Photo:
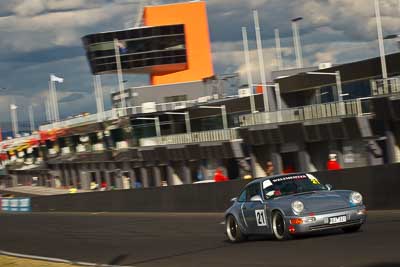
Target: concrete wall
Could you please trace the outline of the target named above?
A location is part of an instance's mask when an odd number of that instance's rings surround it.
[[[244,180],[236,180],[223,183],[195,184],[165,187],[160,187],[102,192],[84,193],[80,194],[36,197],[32,198],[32,207],[34,211],[98,212],[98,211],[121,212],[222,212],[230,205],[230,199],[237,196],[248,181]],[[346,189],[357,190],[363,194],[368,209],[400,209],[400,195],[397,190],[400,186],[400,164],[393,164],[370,167],[366,167],[327,172],[318,172],[314,175],[320,178],[321,182],[332,184],[335,189]]]

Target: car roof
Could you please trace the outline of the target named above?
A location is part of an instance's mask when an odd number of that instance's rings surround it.
[[[266,180],[278,178],[285,177],[287,177],[299,175],[304,175],[308,173],[302,172],[298,172],[296,173],[282,174],[270,176],[266,177],[258,178],[247,184],[246,187],[256,183],[258,183],[262,182]]]

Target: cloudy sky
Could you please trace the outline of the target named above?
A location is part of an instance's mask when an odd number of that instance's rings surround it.
[[[60,112],[62,117],[86,111],[91,112],[95,111],[92,81],[80,39],[84,35],[101,31],[116,30],[132,26],[138,13],[138,0],[0,0],[0,104],[0,123],[9,121],[9,102],[17,101],[19,121],[27,120],[27,109],[30,104],[35,104],[35,116],[38,121],[44,119],[44,100],[48,91],[48,80],[50,72],[65,78],[65,82],[57,87],[60,104]],[[259,13],[267,72],[276,68],[274,49],[274,29],[278,28],[281,34],[285,68],[294,67],[295,63],[290,18],[303,17],[300,27],[305,65],[313,65],[323,62],[342,63],[378,55],[377,32],[373,6],[373,0],[208,0],[209,22],[215,68],[217,73],[244,72],[241,32],[242,25],[248,27],[254,74],[257,80],[257,66],[252,15],[252,10],[257,9]],[[400,15],[399,0],[381,0],[384,34],[400,33]],[[116,85],[116,77],[108,76],[103,78],[105,97]],[[128,84],[133,86],[146,84],[148,79],[144,76],[128,76]],[[387,52],[392,52],[397,49],[392,40],[385,43]],[[160,0],[154,1],[148,0],[147,4],[166,3],[172,1]]]

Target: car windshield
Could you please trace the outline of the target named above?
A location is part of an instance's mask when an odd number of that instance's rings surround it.
[[[269,199],[281,196],[310,192],[314,191],[327,190],[327,188],[319,182],[319,180],[314,176],[310,174],[301,174],[299,175],[292,175],[284,176],[273,178],[263,181],[263,189],[265,197]]]

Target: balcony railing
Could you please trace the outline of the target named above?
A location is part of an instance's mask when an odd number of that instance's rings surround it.
[[[371,80],[371,94],[374,96],[385,95],[392,94],[396,94],[400,93],[400,77],[392,77],[394,78],[383,79]]]
[[[157,137],[143,138],[139,140],[140,146],[154,146],[158,145],[181,144],[196,143],[211,142],[222,141],[235,140],[239,138],[238,133],[236,129],[227,129],[225,130],[214,130],[210,131],[196,132],[188,134],[179,134],[163,136]]]
[[[204,104],[210,101],[219,99],[216,97],[210,96],[206,96],[195,100],[180,101],[176,102],[160,103],[155,104],[151,108],[144,106],[133,106],[125,108],[126,112],[124,113],[121,108],[115,108],[111,110],[105,111],[102,113],[87,115],[69,119],[40,126],[40,131],[50,130],[56,128],[61,128],[66,127],[77,126],[85,124],[93,123],[97,121],[105,121],[115,119],[117,119],[119,116],[130,115],[157,112],[172,111],[192,107],[200,104]],[[231,96],[234,97],[239,97],[237,96]]]
[[[249,114],[240,117],[240,126],[248,126],[260,124],[275,123],[312,120],[339,117],[358,116],[370,114],[371,112],[370,98],[361,98],[363,99],[358,99],[339,102],[325,103],[287,109],[273,112]]]

